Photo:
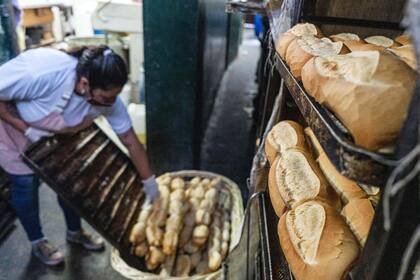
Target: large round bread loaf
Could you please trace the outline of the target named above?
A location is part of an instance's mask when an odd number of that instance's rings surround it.
[[[279,55],[284,59],[285,59],[286,51],[289,45],[295,38],[300,37],[306,35],[310,35],[318,37],[322,36],[320,31],[315,25],[307,23],[301,23],[296,25],[280,36],[276,43],[276,50]]]
[[[286,62],[289,67],[292,74],[296,79],[301,79],[301,71],[303,67],[312,57],[319,56],[325,56],[336,55],[346,51],[342,42],[333,42],[327,38],[318,38],[314,36],[303,36],[293,40],[287,49],[286,54]]]
[[[270,164],[272,164],[274,160],[278,155],[281,151],[291,147],[296,147],[305,148],[305,141],[303,129],[301,125],[293,121],[287,120],[280,122],[273,127],[268,134],[265,143],[265,153]]]
[[[340,34],[336,34],[329,36],[333,42],[337,42],[356,41],[356,42],[360,41],[360,39],[358,35],[353,33],[338,33]]]
[[[412,44],[407,44],[402,46],[388,49],[391,52],[396,55],[414,70],[417,70],[417,64],[415,51]]]
[[[410,36],[406,35],[401,35],[397,37],[393,40],[396,42],[402,45],[405,45],[412,44],[412,42]]]
[[[337,195],[329,186],[322,173],[314,160],[308,152],[304,150],[296,148],[289,148],[283,152],[273,167],[274,169],[272,173],[272,181],[271,185],[275,185],[284,203],[288,208],[292,208],[306,201],[316,199],[328,201],[332,206],[339,208],[340,206],[340,202]]]
[[[338,117],[351,133],[356,144],[371,150],[375,150],[392,144],[399,132],[405,118],[415,84],[416,74],[410,67],[391,53],[375,51],[368,51],[364,52],[354,52],[344,55],[339,55],[327,57],[315,57],[302,68],[302,79],[305,90],[320,103],[332,111]]]
[[[342,215],[344,216],[347,223],[354,234],[357,238],[361,245],[364,246],[369,232],[371,227],[375,212],[371,203],[369,199],[354,199],[349,202],[342,210]]]
[[[290,267],[296,280],[340,280],[345,278],[349,270],[358,257],[359,251],[359,244],[341,216],[334,208],[327,204],[315,201],[308,201],[285,213],[281,218],[278,225],[278,232],[281,246]]]

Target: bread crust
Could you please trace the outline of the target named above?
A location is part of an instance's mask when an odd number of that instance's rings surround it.
[[[359,246],[356,239],[338,212],[332,207],[326,203],[314,201],[307,202],[307,204],[314,203],[322,206],[325,212],[325,220],[316,251],[315,262],[310,264],[306,263],[296,251],[296,246],[304,246],[304,241],[299,245],[292,242],[289,231],[286,224],[289,212],[282,215],[278,225],[278,233],[281,246],[287,261],[294,275],[297,280],[305,280],[309,279],[314,280],[339,280],[344,279],[351,267],[357,259],[359,252]]]

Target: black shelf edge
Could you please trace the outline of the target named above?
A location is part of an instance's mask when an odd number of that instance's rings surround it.
[[[389,168],[397,165],[397,162],[392,156],[369,151],[358,146],[351,142],[351,137],[345,130],[344,126],[328,111],[307,94],[300,83],[293,76],[284,61],[276,54],[276,67],[280,74],[299,109],[308,124],[314,132],[326,153],[338,171],[345,176],[360,183],[382,187],[385,182],[385,178]]]
[[[373,28],[398,30],[402,31],[406,29],[400,25],[402,24],[396,22],[376,21],[372,20],[356,19],[336,17],[314,16],[309,15],[302,17],[302,21],[307,21],[312,23],[323,24],[335,25],[354,26]]]
[[[227,13],[237,13],[254,14],[256,13],[264,15],[266,14],[266,8],[264,3],[260,2],[251,2],[253,1],[248,2],[230,1],[232,2],[227,2],[225,6],[225,9]]]

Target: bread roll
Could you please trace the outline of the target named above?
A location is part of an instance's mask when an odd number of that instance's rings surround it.
[[[274,160],[281,151],[286,149],[290,147],[298,147],[305,148],[305,141],[302,126],[294,121],[287,120],[280,122],[273,127],[267,135],[265,143],[265,153],[270,164],[272,164]]]
[[[340,204],[338,197],[334,191],[329,187],[322,173],[314,160],[306,151],[294,148],[290,148],[283,152],[277,163],[274,167],[275,169],[274,180],[280,195],[283,201],[288,208],[293,208],[305,201],[315,199],[315,198],[327,201],[333,206],[338,208]]]
[[[319,165],[328,182],[340,196],[344,203],[348,203],[350,201],[354,199],[362,198],[366,198],[366,193],[361,189],[357,183],[347,178],[339,173],[326,154],[323,153],[319,156],[318,161]]]
[[[393,40],[396,42],[402,45],[407,45],[412,44],[412,42],[410,36],[406,35],[401,35],[397,37]]]
[[[283,59],[285,59],[286,53],[286,51],[289,45],[295,38],[300,37],[306,35],[310,35],[318,37],[321,37],[322,35],[320,31],[315,25],[307,23],[302,23],[294,26],[281,36],[279,38],[276,43],[276,50]]]
[[[375,212],[369,199],[354,199],[349,202],[342,210],[342,215],[344,216],[347,223],[362,246],[364,246],[372,223]]]
[[[207,240],[209,235],[209,230],[208,226],[204,225],[200,225],[196,227],[195,227],[193,231],[193,242],[198,246],[203,246]]]
[[[350,268],[357,258],[359,253],[359,246],[354,236],[342,218],[337,211],[327,204],[315,201],[308,201],[287,212],[281,217],[278,227],[278,232],[281,246],[287,261],[294,275],[297,280],[339,280],[343,279]]]
[[[399,45],[400,44],[396,43],[391,39],[387,37],[383,36],[371,36],[366,38],[365,37],[364,41],[370,44],[378,46],[385,48],[395,47]]]
[[[312,36],[303,36],[296,39],[292,41],[287,49],[286,56],[286,62],[289,67],[291,72],[294,77],[300,80],[301,78],[301,71],[303,67],[312,57],[319,56],[328,56],[335,55],[348,52],[348,50],[344,47],[342,42],[332,42],[330,39],[326,38],[319,39],[319,38]]]
[[[172,254],[174,255],[167,256],[165,259],[165,262],[162,264],[161,271],[159,275],[163,277],[167,277],[171,276],[175,265],[176,254]]]
[[[147,255],[149,249],[148,245],[146,241],[143,241],[143,242],[139,244],[135,247],[134,254],[139,257],[143,257]]]
[[[333,42],[338,42],[355,41],[360,41],[360,40],[359,36],[353,33],[338,33],[340,34],[331,35],[330,38]]]
[[[185,187],[185,183],[183,179],[178,177],[176,178],[174,178],[171,183],[171,190],[173,191],[178,189],[182,189],[182,191]]]
[[[281,217],[286,210],[286,206],[281,196],[277,186],[276,179],[276,169],[278,165],[278,162],[279,158],[277,158],[272,165],[269,172],[269,178],[268,183],[270,200],[275,212],[278,217]]]
[[[180,277],[185,277],[189,275],[191,268],[191,261],[189,256],[187,255],[179,255],[176,260],[175,272],[175,276]]]
[[[165,259],[165,256],[159,247],[151,246],[148,254],[146,257],[146,266],[148,270],[152,270],[156,269],[159,265],[163,263]]]
[[[349,54],[314,58],[306,64],[302,71],[303,84],[307,92],[323,105],[332,111],[338,117],[351,133],[356,143],[361,146],[371,150],[376,150],[382,147],[392,144],[400,130],[405,117],[415,84],[416,74],[409,66],[390,53],[374,51],[354,52]]]
[[[396,55],[414,70],[417,70],[417,64],[415,51],[413,47],[413,45],[408,44],[402,46],[388,49],[388,50]]]

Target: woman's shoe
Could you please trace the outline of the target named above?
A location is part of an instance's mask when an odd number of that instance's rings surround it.
[[[64,262],[64,255],[56,248],[47,241],[49,240],[42,240],[32,245],[32,254],[40,260],[40,261],[49,266],[55,266]]]
[[[67,232],[66,240],[70,243],[82,245],[86,250],[93,251],[101,251],[105,249],[105,246],[104,241],[101,237],[89,234],[83,230],[79,230],[81,231],[75,233],[71,232]]]

